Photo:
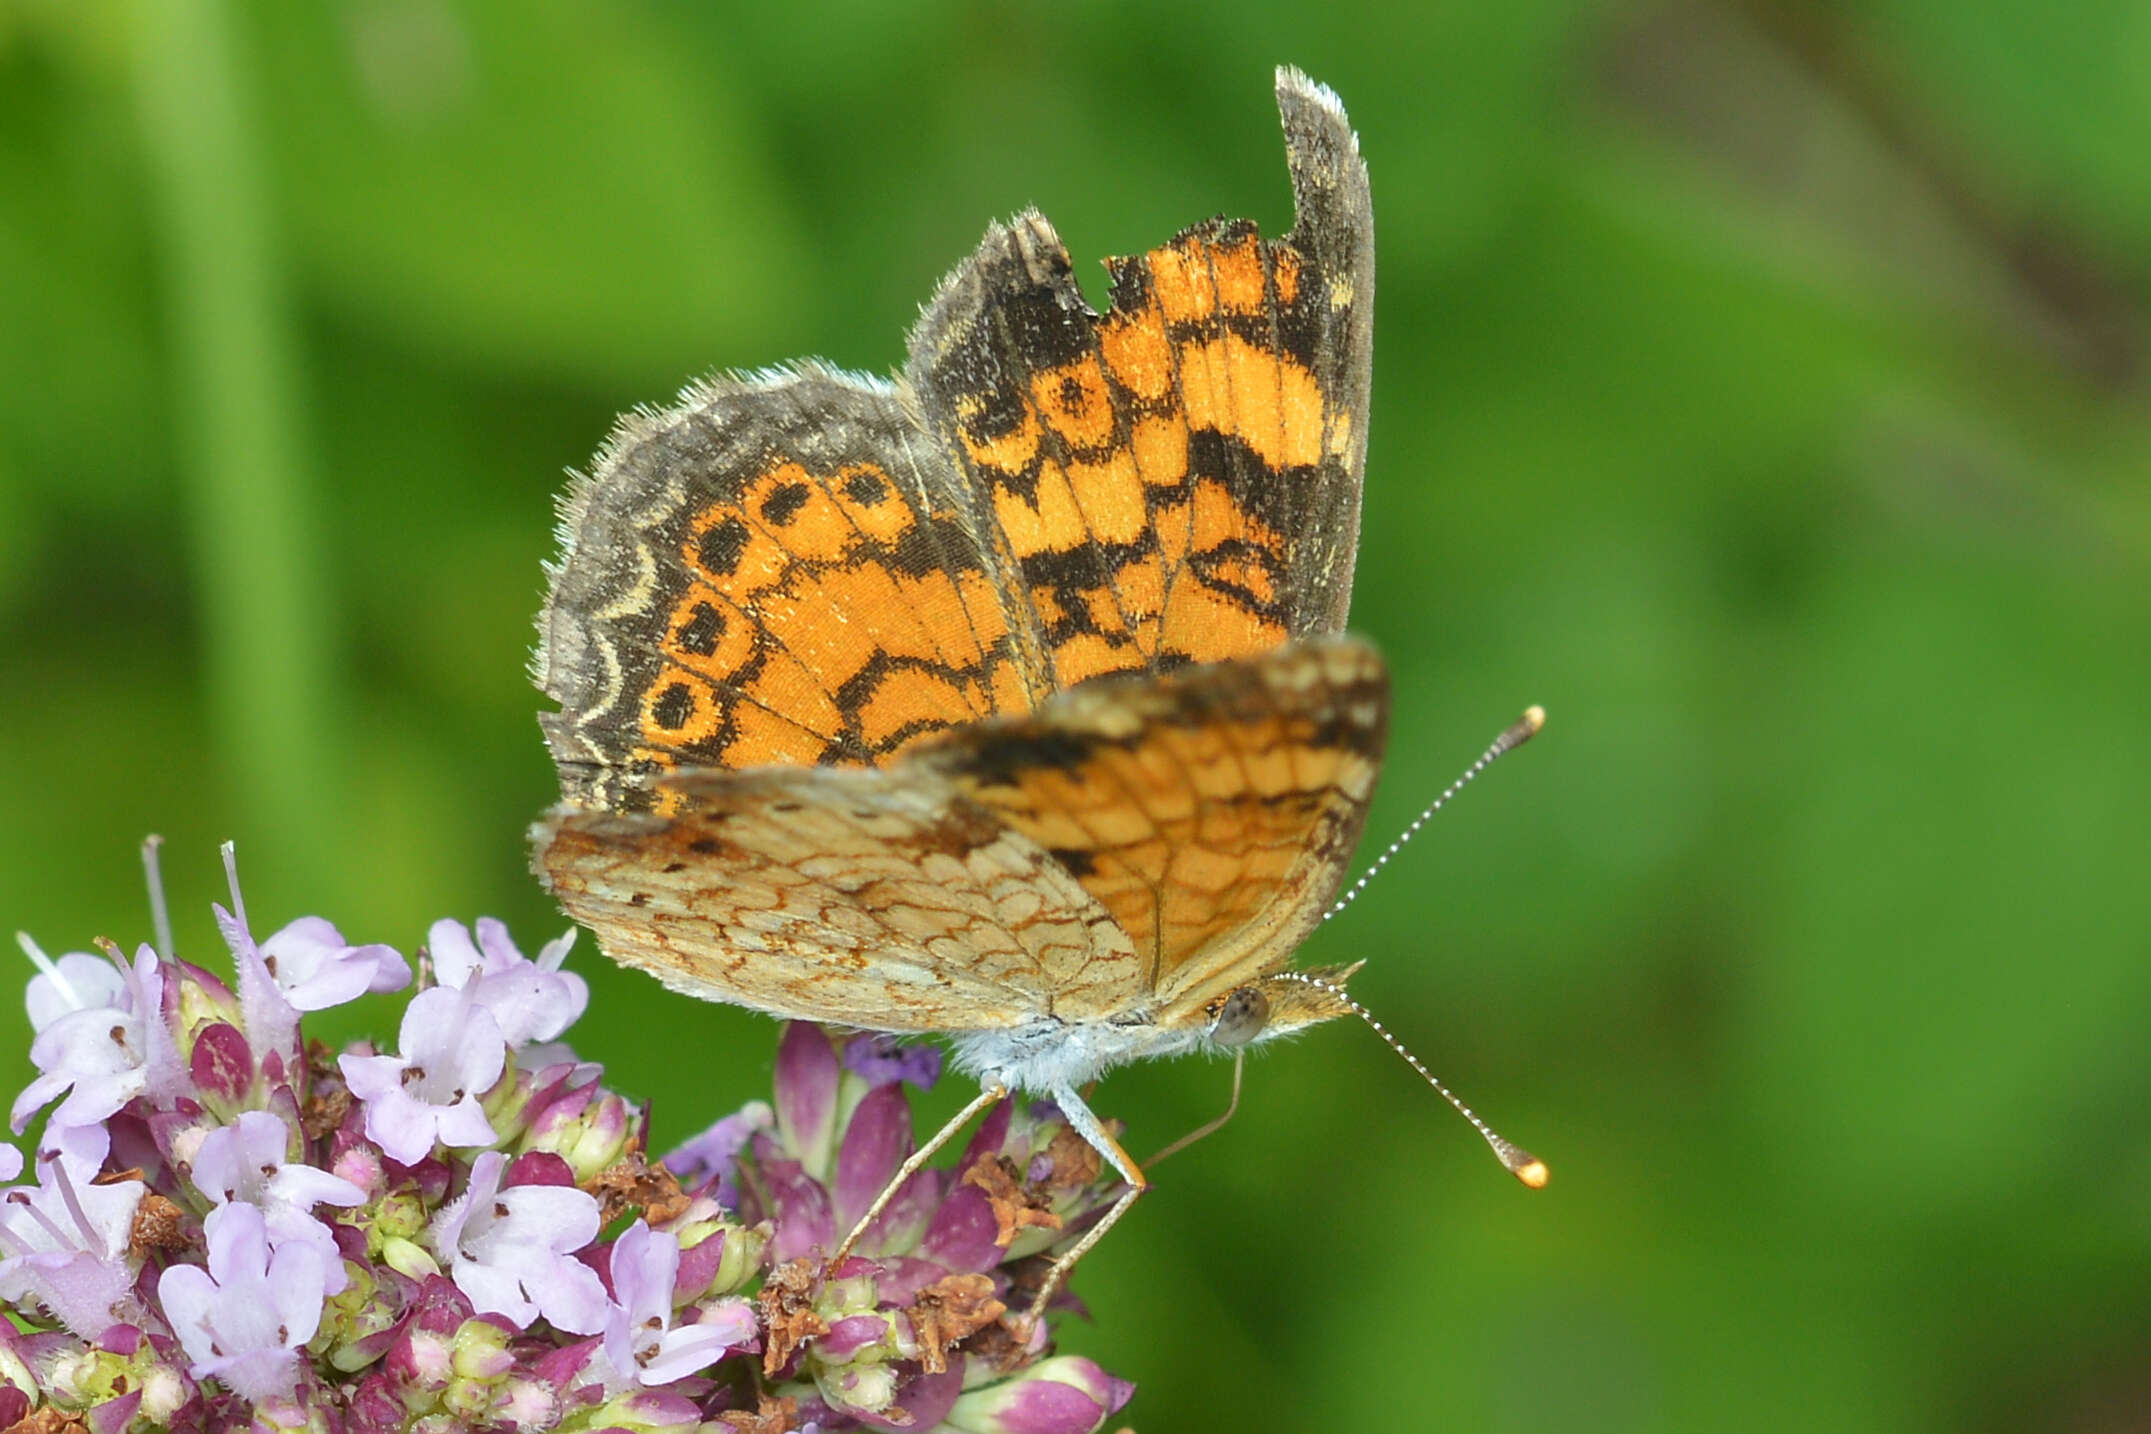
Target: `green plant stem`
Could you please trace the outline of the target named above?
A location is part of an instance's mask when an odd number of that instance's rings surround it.
[[[224,0],[142,0],[137,9],[135,81],[152,191],[155,240],[166,294],[171,372],[194,586],[203,641],[209,719],[236,801],[238,833],[256,836],[287,878],[310,878],[330,857],[320,812],[340,810],[330,786],[337,719],[334,647],[302,420],[293,305],[279,260],[245,65],[238,59],[233,10]]]

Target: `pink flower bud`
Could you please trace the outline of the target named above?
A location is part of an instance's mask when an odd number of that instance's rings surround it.
[[[1109,1375],[1092,1361],[1078,1356],[1063,1356],[1041,1361],[1011,1378],[958,1397],[946,1420],[945,1427],[969,1434],[1093,1434],[1111,1414],[1120,1409],[1133,1393],[1133,1385]]]

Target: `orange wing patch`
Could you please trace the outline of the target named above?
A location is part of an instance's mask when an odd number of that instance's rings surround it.
[[[945,415],[948,441],[990,503],[1019,566],[1056,687],[1115,672],[1159,670],[1264,651],[1298,634],[1340,628],[1349,582],[1301,572],[1309,561],[1335,561],[1355,543],[1365,397],[1348,357],[1365,343],[1364,317],[1352,295],[1371,286],[1371,239],[1352,225],[1331,222],[1338,156],[1292,152],[1303,221],[1285,240],[1265,241],[1247,221],[1212,221],[1139,258],[1109,260],[1113,303],[1102,317],[1085,306],[1053,228],[1035,212],[991,229],[975,256],[946,281],[913,335],[909,375],[928,415]],[[1339,262],[1338,284],[1308,285],[1306,272]]]
[[[1085,305],[1053,228],[1035,212],[990,229],[976,252],[945,281],[912,333],[904,378],[890,385],[814,367],[694,386],[674,409],[627,418],[562,509],[563,552],[541,620],[536,677],[561,710],[543,720],[570,802],[635,809],[670,801],[651,780],[685,767],[882,764],[933,732],[1023,710],[1091,678],[1231,659],[1343,627],[1355,555],[1371,339],[1372,237],[1364,165],[1333,101],[1286,87],[1279,90],[1297,219],[1285,237],[1265,241],[1249,221],[1210,221],[1139,257],[1110,261],[1113,301],[1102,317]]]
[[[1386,736],[1387,678],[1378,654],[1356,639],[1324,639],[1158,679],[1104,684],[1065,695],[1034,714],[958,730],[920,747],[910,760],[941,773],[960,794],[1054,855],[1131,937],[1151,992],[1188,998],[1198,1010],[1212,980],[1245,981],[1240,959],[1252,946],[1287,954],[1332,897],[1359,834]]]
[[[874,463],[849,462],[819,472],[787,460],[749,477],[737,499],[716,498],[691,516],[681,546],[681,561],[698,581],[674,605],[668,632],[716,627],[732,639],[710,657],[726,687],[714,716],[723,732],[714,734],[699,711],[697,726],[670,728],[646,717],[642,736],[648,745],[695,749],[697,758],[728,767],[841,760],[865,761],[892,751],[911,735],[973,720],[997,710],[989,659],[1008,628],[992,591],[974,582],[969,601],[944,570],[906,561],[905,539],[923,523],[952,521],[949,512],[915,512],[903,503],[889,474]]]
[[[648,785],[651,776],[687,767],[879,763],[922,734],[1031,706],[1045,691],[1027,632],[1013,621],[1009,557],[969,491],[929,447],[893,388],[811,368],[756,380],[722,381],[691,390],[679,409],[628,419],[563,511],[567,552],[544,617],[540,681],[563,707],[545,721],[571,801],[672,810],[678,798]]]

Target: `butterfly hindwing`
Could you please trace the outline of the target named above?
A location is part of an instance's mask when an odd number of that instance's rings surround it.
[[[1195,1022],[1210,999],[1283,964],[1333,895],[1370,800],[1386,729],[1387,678],[1377,653],[1357,639],[1329,637],[1159,678],[1098,683],[1054,697],[1037,711],[958,728],[880,768],[684,772],[661,783],[670,815],[555,810],[539,830],[540,870],[571,915],[596,931],[609,954],[694,994],[784,1014],[897,1030],[999,1029],[1036,1019]]]
[[[1389,687],[1380,655],[1362,641],[1340,637],[1311,639],[1263,654],[1190,668],[1170,676],[1103,682],[1061,695],[1034,713],[959,729],[923,746],[907,760],[943,776],[962,796],[1051,853],[1112,916],[1142,960],[1142,988],[1128,999],[1164,1019],[1191,1019],[1205,1000],[1283,963],[1333,898],[1363,824],[1386,737]]]

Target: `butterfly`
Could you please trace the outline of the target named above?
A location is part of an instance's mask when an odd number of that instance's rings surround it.
[[[1047,1095],[1128,1184],[1122,1199],[1057,1264],[1036,1306],[1147,1184],[1079,1090],[1121,1062],[1263,1042],[1354,1010],[1341,969],[1296,972],[1290,959],[1340,889],[1379,773],[1391,703],[1385,664],[1370,644],[1346,634],[1367,434],[1374,262],[1368,175],[1341,103],[1289,67],[1275,81],[1297,217],[1278,240],[1243,219],[1202,222],[1140,257],[1109,260],[1111,303],[1102,315],[1086,304],[1054,228],[1034,210],[992,227],[923,308],[902,371],[888,381],[807,363],[693,384],[673,407],[629,413],[564,501],[534,675],[559,710],[541,716],[564,796],[533,830],[536,872],[611,957],[686,993],[795,1019],[945,1037],[982,1094],[893,1184],[974,1113],[1012,1089]]]

